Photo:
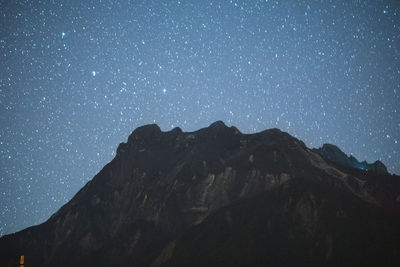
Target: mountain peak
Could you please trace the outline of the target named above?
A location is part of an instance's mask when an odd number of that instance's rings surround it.
[[[210,124],[209,128],[223,128],[227,127],[223,121],[221,120],[217,120],[219,121],[216,121],[211,124]]]
[[[341,149],[336,146],[332,144],[323,144],[322,148],[314,149],[312,150],[317,153],[321,156],[326,160],[334,163],[340,165],[349,167],[356,168],[363,170],[372,171],[382,174],[387,174],[387,168],[382,162],[378,160],[374,163],[370,164],[365,161],[359,162],[353,155],[347,156]]]
[[[208,225],[206,219],[217,215],[218,230],[233,230],[229,235],[242,242],[241,236],[256,237],[257,231],[249,235],[245,232],[239,237],[235,229],[252,229],[256,217],[268,206],[269,212],[261,216],[259,232],[268,234],[261,239],[253,257],[252,251],[243,253],[247,258],[263,258],[267,253],[259,253],[258,248],[276,248],[276,243],[289,242],[287,246],[299,244],[335,244],[364,224],[350,220],[348,224],[342,224],[342,219],[366,206],[366,215],[380,206],[397,208],[400,203],[400,191],[397,177],[388,175],[383,164],[378,161],[371,165],[347,156],[336,146],[326,144],[321,149],[309,150],[302,141],[278,129],[271,129],[252,134],[243,134],[233,126],[228,128],[222,121],[216,121],[209,126],[193,132],[184,132],[178,127],[164,133],[157,124],[144,125],[134,130],[126,142],[118,146],[116,157],[109,163],[66,204],[46,222],[0,239],[0,266],[12,265],[21,254],[35,266],[122,266],[133,262],[138,266],[151,266],[164,249],[168,252],[173,248],[175,239],[180,248],[190,247],[193,238],[188,238],[189,245],[178,236],[188,231],[197,231],[195,226]],[[324,246],[309,247],[288,265],[298,265],[299,261],[307,265],[330,265],[329,262],[313,262],[314,258],[324,260],[326,253]],[[339,168],[337,158],[348,164],[373,167],[381,172],[367,172],[354,168]],[[385,231],[382,236],[399,236],[392,230],[383,229],[365,228],[363,235]],[[282,262],[265,262],[261,265],[286,265],[288,257],[278,253],[274,253]],[[203,249],[211,248],[212,256],[229,246],[221,244],[215,247],[199,246]],[[321,220],[327,213],[332,220],[332,231],[326,232],[326,223]],[[339,253],[336,248],[329,248],[332,258],[345,259]],[[244,201],[254,198],[264,194],[268,200],[252,201],[243,206]],[[248,222],[251,227],[243,226],[243,214],[253,214]],[[292,230],[299,230],[299,235],[304,241],[293,240]],[[201,236],[215,233],[213,224]],[[337,233],[337,224],[347,228],[343,233]],[[233,263],[228,266],[251,266],[254,264]],[[171,264],[166,266],[195,266],[196,264]],[[349,244],[357,250],[361,242]],[[269,239],[278,232],[283,236],[275,236],[275,242]],[[381,247],[385,244],[381,242],[372,248]],[[276,213],[282,218],[274,222]],[[356,235],[348,240],[360,240]],[[330,190],[333,198],[326,198]],[[270,199],[271,191],[277,198]],[[165,253],[176,258],[178,254]],[[388,255],[398,255],[389,250]],[[235,203],[237,208],[228,208]],[[211,266],[205,263],[196,266]],[[335,199],[338,192],[342,195]]]
[[[161,132],[161,131],[160,127],[156,124],[148,124],[139,127],[134,130],[133,133],[137,133],[138,134],[142,133],[157,132]]]

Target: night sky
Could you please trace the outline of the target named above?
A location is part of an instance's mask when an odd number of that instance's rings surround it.
[[[135,127],[155,122],[165,131],[177,126],[186,131],[196,130],[218,120],[237,127],[243,132],[250,133],[270,128],[279,128],[301,139],[310,147],[318,147],[325,143],[333,143],[359,160],[381,160],[391,172],[400,173],[400,1],[367,0],[319,1],[209,1],[205,0],[109,1],[0,1],[0,236],[44,221],[64,204],[109,161],[114,157],[118,144],[125,141]]]

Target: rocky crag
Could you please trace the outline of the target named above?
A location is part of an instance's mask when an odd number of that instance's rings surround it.
[[[309,266],[366,265],[398,266],[400,261],[400,180],[398,176],[389,174],[382,163],[364,164],[348,156],[330,144],[314,150],[307,148],[303,142],[276,128],[253,134],[244,134],[234,127],[229,127],[219,121],[195,132],[183,132],[178,128],[163,133],[157,125],[142,126],[133,131],[127,142],[119,145],[115,158],[108,164],[65,205],[44,223],[0,238],[0,266],[18,266],[20,255],[25,255],[25,266],[275,266]]]

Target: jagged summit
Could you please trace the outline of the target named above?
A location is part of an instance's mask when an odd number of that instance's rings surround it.
[[[387,174],[388,172],[386,166],[382,162],[378,160],[371,164],[370,164],[365,161],[360,162],[352,155],[348,156],[336,146],[331,144],[325,144],[320,148],[312,150],[320,155],[324,158],[324,159],[343,166],[346,166],[363,170],[372,171],[382,174]]]
[[[141,126],[133,131],[126,142],[119,145],[114,159],[109,163],[68,202],[46,222],[0,239],[0,265],[14,264],[23,254],[26,260],[36,266],[112,266],[125,265],[146,266],[220,266],[229,261],[229,266],[284,265],[337,265],[342,259],[355,265],[377,263],[381,259],[395,261],[399,259],[397,251],[399,239],[388,240],[382,237],[399,237],[400,186],[399,177],[382,172],[365,171],[338,163],[356,162],[335,147],[327,145],[322,150],[311,150],[300,140],[278,129],[271,129],[252,134],[244,134],[234,127],[228,127],[220,120],[205,128],[192,132],[184,132],[179,128],[164,132],[155,124]],[[277,244],[283,244],[292,251],[303,251],[290,254],[272,253]],[[190,261],[203,254],[205,260],[202,264]],[[389,222],[382,228],[376,228],[382,221]],[[227,259],[228,255],[236,255],[234,261]],[[222,242],[229,237],[230,244]]]
[[[200,138],[205,136],[208,137],[218,134],[222,137],[228,137],[219,132],[233,133],[236,135],[242,136],[243,135],[235,126],[228,127],[223,121],[219,120],[209,125],[209,126],[193,132],[183,132],[178,126],[169,131],[163,132],[157,124],[152,124],[141,126],[134,130],[128,140],[132,141],[141,138],[152,141],[158,141],[163,135],[174,136],[183,135],[192,138],[196,137]],[[375,162],[370,164],[365,161],[360,162],[352,155],[348,156],[338,147],[332,144],[323,144],[322,148],[314,149],[312,150],[314,151],[326,160],[339,165],[365,170],[372,171],[384,174],[388,172],[386,166],[378,160]],[[283,143],[287,142],[287,144],[293,143],[301,145],[304,149],[306,147],[304,143],[285,132],[284,132],[277,128],[272,128],[260,132],[246,135],[261,137],[263,136],[277,141]]]
[[[224,133],[229,134],[241,136],[243,139],[248,137],[252,138],[256,137],[260,141],[263,137],[283,141],[301,143],[305,146],[303,142],[285,132],[284,132],[277,128],[273,128],[254,133],[248,134],[244,134],[240,131],[234,126],[229,127],[222,121],[220,120],[212,123],[208,126],[192,132],[183,132],[180,127],[176,127],[168,131],[162,131],[157,124],[150,124],[141,126],[134,130],[131,134],[128,139],[128,144],[129,142],[133,143],[136,139],[140,138],[147,139],[153,139],[156,141],[164,136],[180,135],[187,136],[192,139],[196,137],[199,138],[207,138],[211,137],[216,138],[215,133],[220,137],[225,137]]]

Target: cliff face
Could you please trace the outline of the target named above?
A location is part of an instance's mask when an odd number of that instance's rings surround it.
[[[157,125],[147,125],[136,129],[129,137],[127,143],[120,144],[115,158],[108,164],[64,206],[45,223],[2,238],[0,242],[0,263],[16,263],[20,255],[25,255],[25,261],[38,266],[114,266],[118,265],[147,266],[196,266],[182,255],[190,255],[190,251],[185,252],[182,248],[195,248],[201,254],[203,247],[201,242],[190,243],[191,238],[200,235],[210,241],[217,237],[213,231],[204,230],[216,225],[222,228],[227,225],[236,225],[225,235],[236,240],[217,248],[230,253],[226,246],[238,249],[242,241],[272,246],[267,239],[255,243],[233,228],[252,224],[252,219],[262,221],[266,218],[287,220],[288,231],[272,240],[286,246],[289,242],[308,242],[314,247],[323,242],[334,242],[335,238],[344,238],[359,222],[352,219],[343,224],[343,232],[331,233],[332,237],[325,237],[331,229],[326,226],[326,217],[322,210],[334,218],[342,213],[349,218],[357,217],[357,206],[362,210],[374,210],[372,220],[396,221],[399,213],[400,191],[399,177],[379,172],[359,170],[324,159],[321,154],[307,148],[304,143],[276,128],[255,134],[242,134],[234,127],[228,127],[219,121],[206,128],[190,133],[183,132],[178,128],[163,133]],[[338,257],[333,247],[328,257],[322,257],[318,263],[334,262]],[[324,197],[324,190],[338,192],[344,196],[344,200]],[[321,229],[318,235],[301,234],[302,239],[298,239],[298,233],[311,228]],[[275,231],[273,226],[266,228],[255,227],[251,239],[262,232]],[[324,253],[317,249],[311,250],[297,260],[312,260],[313,252]],[[393,254],[397,248],[390,245],[387,250],[393,261],[397,259]],[[274,213],[271,204],[275,201],[284,213]],[[382,234],[390,233],[399,235],[395,228],[385,227]],[[368,235],[371,231],[378,231],[373,227],[362,227],[362,234]],[[254,248],[250,254],[263,258],[264,252]],[[227,209],[235,215],[230,219],[224,215]],[[289,225],[299,225],[292,234]],[[203,251],[212,264],[213,256]],[[314,201],[328,204],[310,205]],[[310,194],[307,184],[314,189]],[[380,257],[386,257],[386,253],[380,252]],[[239,220],[247,215],[247,221]],[[228,261],[222,257],[219,263]],[[280,255],[274,262],[279,263]]]

